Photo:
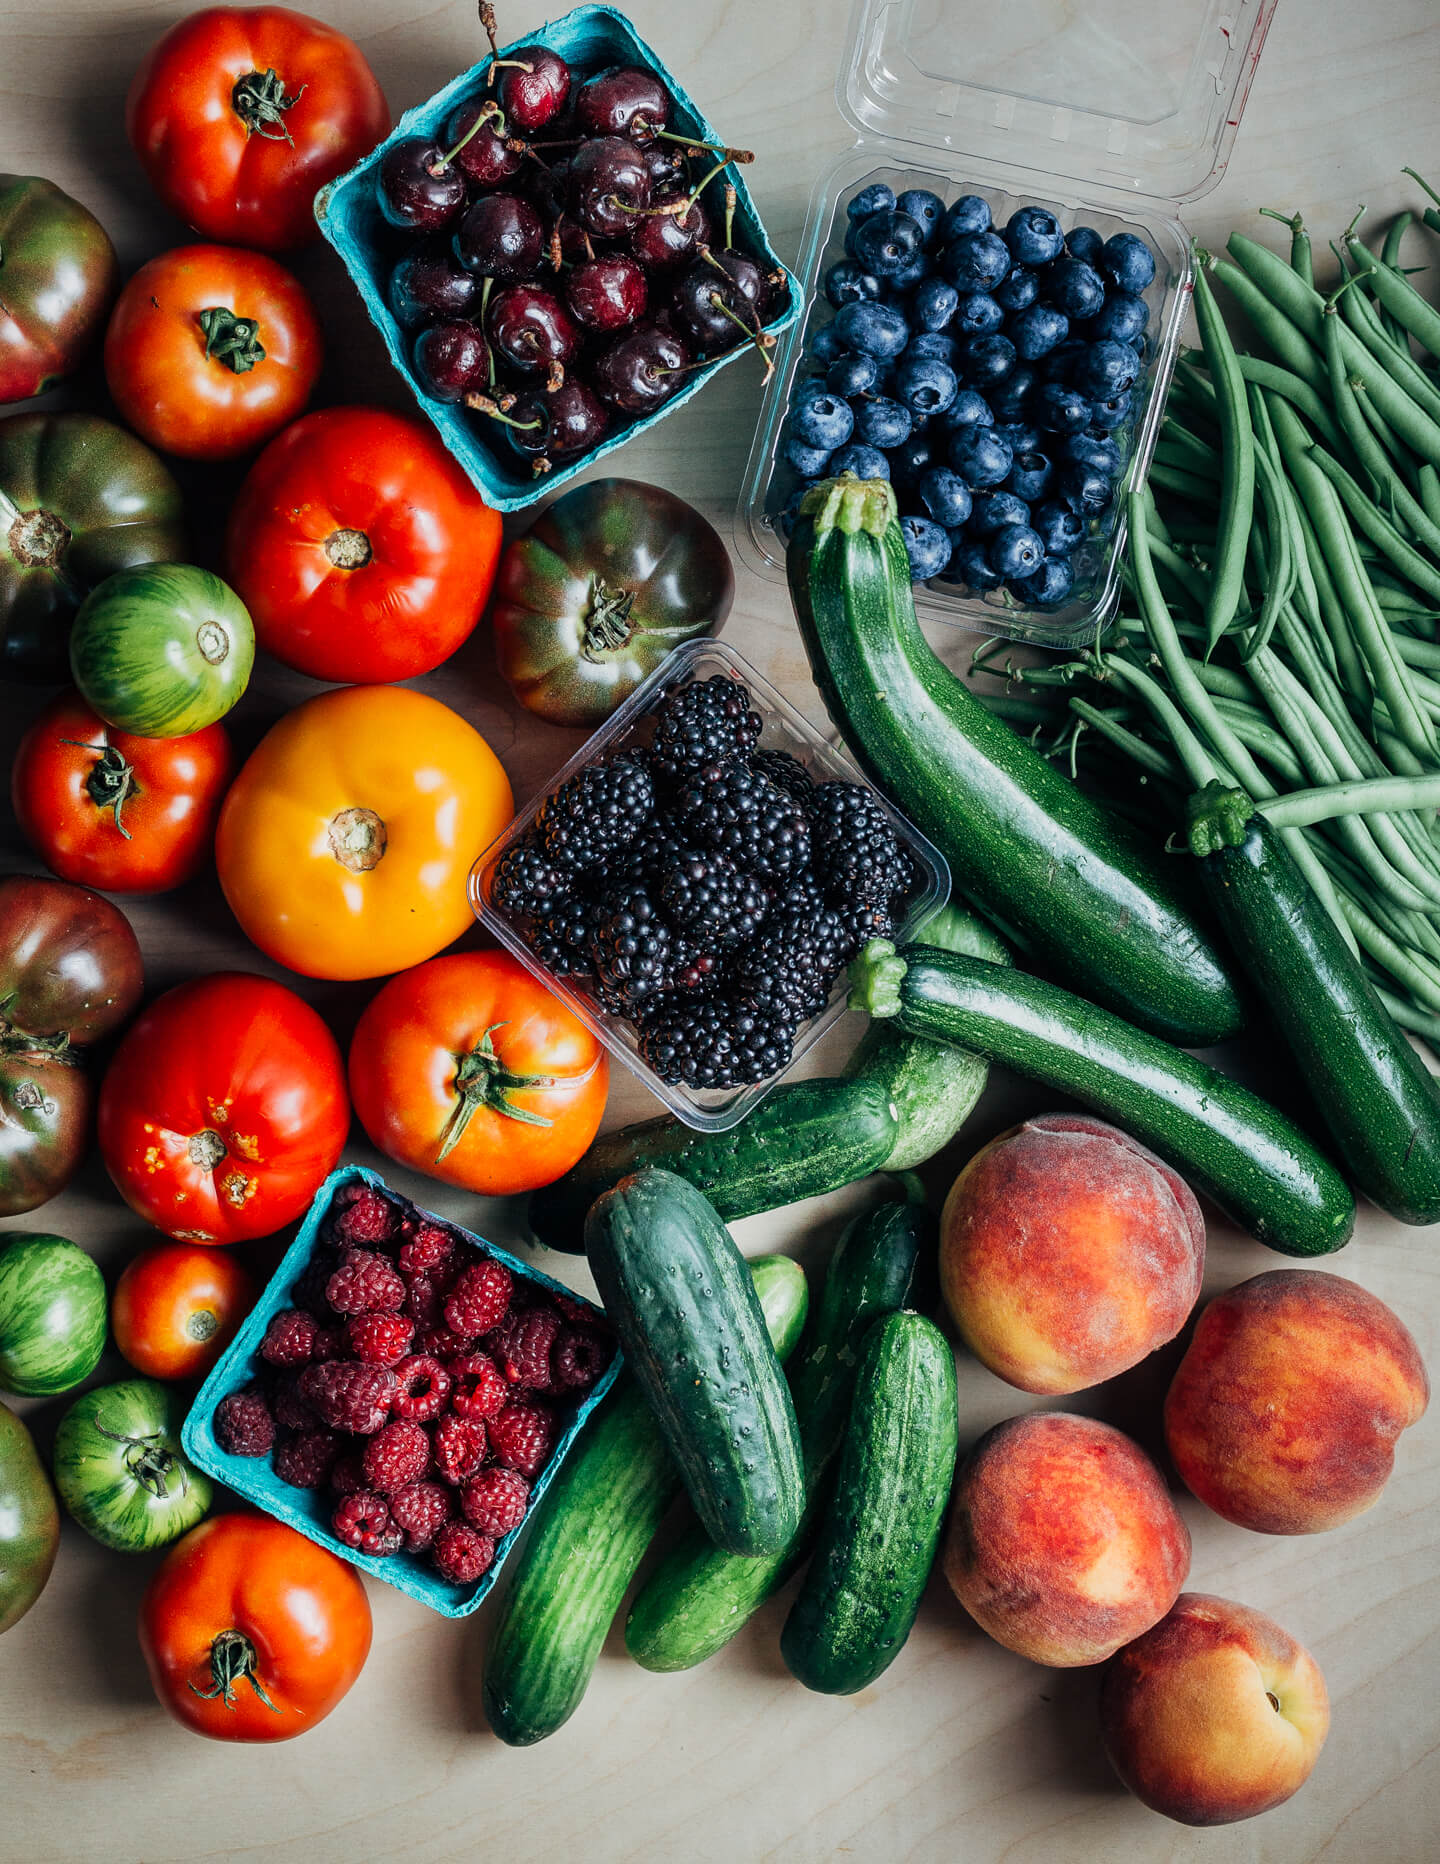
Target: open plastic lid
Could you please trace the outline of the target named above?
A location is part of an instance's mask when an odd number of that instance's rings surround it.
[[[1210,191],[1223,173],[1277,0],[992,0],[976,6],[953,0],[856,0],[846,59],[836,87],[841,111],[859,132],[1075,181],[1093,189],[1183,203]]]

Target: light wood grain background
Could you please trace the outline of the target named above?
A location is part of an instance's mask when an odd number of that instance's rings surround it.
[[[775,1644],[788,1599],[775,1600],[719,1659],[688,1675],[652,1678],[630,1665],[614,1634],[581,1711],[555,1739],[525,1753],[506,1750],[485,1729],[478,1689],[489,1612],[460,1625],[438,1619],[384,1585],[372,1584],[376,1645],[363,1679],[329,1722],[299,1742],[267,1751],[220,1746],[182,1732],[153,1702],[134,1637],[135,1610],[154,1562],[106,1554],[67,1524],[55,1576],[39,1605],[0,1645],[0,1860],[5,1864],[303,1858],[317,1864],[675,1860],[706,1864],[845,1858],[936,1864],[1150,1864],[1203,1857],[1207,1864],[1417,1864],[1440,1855],[1440,1427],[1433,1416],[1402,1440],[1396,1474],[1377,1510],[1333,1534],[1290,1541],[1249,1535],[1182,1501],[1195,1543],[1191,1583],[1272,1612],[1318,1656],[1334,1698],[1334,1731],[1311,1783],[1292,1803],[1257,1822],[1203,1834],[1168,1824],[1129,1799],[1111,1778],[1094,1738],[1094,1675],[1028,1666],[982,1637],[937,1585],[908,1646],[879,1684],[850,1701],[810,1696],[787,1676]],[[1379,215],[1414,197],[1400,165],[1440,170],[1440,37],[1434,0],[1282,0],[1227,175],[1185,218],[1202,241],[1254,226],[1257,206],[1304,207],[1321,250],[1363,200]],[[0,4],[0,169],[47,174],[95,209],[115,238],[127,270],[186,235],[152,199],[122,136],[121,98],[144,48],[185,9],[173,4]],[[850,141],[832,98],[848,0],[634,0],[630,15],[730,138],[758,152],[751,183],[778,250],[793,258],[813,177]],[[615,465],[694,499],[727,531],[757,407],[757,365],[742,362]],[[319,11],[360,40],[398,115],[479,55],[471,0],[319,0]],[[482,630],[428,686],[486,733],[525,799],[580,742],[511,705]],[[1440,1339],[1440,1234],[1405,1230],[1368,1212],[1336,1267],[1392,1303],[1434,1363]],[[220,965],[270,969],[240,938],[212,882],[133,909],[153,990]],[[296,268],[319,300],[331,345],[322,399],[410,405],[329,249],[302,254]],[[783,592],[743,573],[727,638],[821,720]],[[112,1274],[147,1237],[96,1167],[32,1220],[82,1241]],[[780,1247],[819,1262],[863,1189],[736,1226],[747,1251]],[[1072,1401],[1155,1442],[1157,1406],[1174,1356],[1163,1355],[1120,1382]],[[997,1081],[964,1136],[931,1173],[938,1191],[976,1144],[1040,1102],[1014,1082]],[[243,749],[313,686],[264,663],[234,721]],[[962,1432],[966,1441],[1026,1402],[971,1362],[961,1363]],[[515,1240],[513,1212],[393,1174],[402,1188],[498,1240]],[[1206,1287],[1223,1288],[1278,1259],[1214,1221]],[[368,987],[304,986],[345,1038]],[[234,478],[212,470],[193,504],[207,545]],[[0,756],[6,761],[35,697],[0,692]],[[545,17],[533,0],[505,0],[501,30],[514,37]],[[31,866],[7,811],[0,825],[2,867]],[[617,1081],[612,1119],[641,1112],[644,1091]],[[101,408],[104,384],[89,375],[64,398]],[[25,1406],[43,1442],[61,1406]],[[952,633],[944,651],[960,665],[972,640]],[[583,1264],[553,1257],[545,1265],[584,1282]],[[951,0],[958,34],[978,0]],[[832,1057],[856,1038],[845,1025],[829,1040]],[[362,1141],[347,1156],[376,1164]]]

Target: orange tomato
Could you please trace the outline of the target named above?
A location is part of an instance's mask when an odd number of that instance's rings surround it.
[[[587,1149],[603,1118],[608,1088],[608,1058],[596,1036],[510,954],[492,951],[440,957],[390,980],[362,1014],[351,1043],[349,1074],[356,1113],[373,1143],[404,1166],[480,1194],[509,1195],[549,1184],[572,1166]]]
[[[301,974],[330,979],[366,979],[404,970],[433,956],[472,924],[467,877],[476,858],[509,822],[513,812],[512,790],[498,759],[474,728],[438,700],[400,686],[345,687],[312,698],[280,720],[264,738],[231,786],[216,831],[216,865],[223,891],[242,929],[263,952]]]
[[[124,1269],[113,1294],[110,1319],[117,1346],[129,1364],[145,1376],[163,1380],[197,1378],[208,1373],[255,1302],[257,1291],[251,1276],[229,1256],[210,1248],[171,1242],[142,1250]]]

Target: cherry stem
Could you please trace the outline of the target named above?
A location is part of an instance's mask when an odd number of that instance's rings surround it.
[[[493,88],[495,66],[499,53],[496,16],[491,0],[479,0],[478,11],[480,23],[489,42],[491,62],[486,81],[486,89]]]
[[[234,1628],[220,1632],[212,1642],[209,1655],[212,1681],[208,1689],[200,1689],[193,1682],[188,1686],[203,1699],[220,1698],[226,1707],[234,1707],[234,1688],[242,1681],[248,1681],[259,1700],[273,1712],[279,1712],[260,1682],[257,1671],[258,1658],[253,1644],[244,1633]]]
[[[672,141],[682,145],[692,154],[703,151],[722,155],[728,163],[747,164],[755,160],[753,151],[705,142],[695,138],[658,128],[651,131],[656,138]],[[632,121],[643,129],[650,129],[649,121],[640,114]]]
[[[486,123],[495,120],[498,125],[496,133],[503,138],[507,134],[503,114],[499,105],[492,100],[486,100],[479,112],[475,121],[450,150],[444,153],[436,164],[428,167],[427,171],[433,178],[445,173],[449,165]]]
[[[733,247],[733,224],[737,203],[737,192],[733,184],[727,183],[724,193],[725,205],[724,227],[725,245],[727,249]]]
[[[267,355],[259,339],[259,326],[257,320],[239,317],[228,307],[216,306],[199,311],[197,319],[205,339],[205,357],[218,362],[238,375],[247,372]]]
[[[543,426],[543,419],[538,414],[532,421],[518,422],[501,411],[499,404],[490,396],[471,393],[463,398],[463,405],[472,410],[477,411],[504,424],[522,431],[533,431]]]
[[[114,744],[98,744],[74,740],[60,740],[64,745],[96,752],[96,758],[85,780],[85,790],[98,809],[113,811],[114,825],[126,841],[132,838],[122,819],[123,807],[130,798],[142,794],[133,768]]]
[[[547,371],[546,392],[553,394],[557,392],[563,384],[565,379],[565,374],[563,366],[558,360],[552,360]]]
[[[768,383],[774,372],[774,364],[769,352],[775,340],[758,328],[750,325],[726,305],[718,292],[711,292],[708,299],[713,307],[745,333],[747,340],[753,343],[765,364],[765,374],[761,381]]]
[[[479,323],[483,335],[488,304],[494,281],[492,276],[486,276],[483,281],[481,293]],[[487,366],[487,387],[493,391],[495,384],[495,366],[493,346],[485,335]]]
[[[492,69],[509,68],[516,68],[532,75],[535,68],[532,63],[520,60],[502,60],[494,58]]]
[[[486,1027],[478,1043],[467,1053],[457,1055],[454,1082],[455,1104],[443,1130],[434,1162],[439,1165],[458,1144],[476,1110],[482,1106],[502,1116],[524,1124],[548,1128],[554,1123],[544,1116],[515,1104],[512,1097],[518,1091],[554,1088],[559,1080],[553,1075],[519,1075],[505,1066],[491,1042],[494,1031],[505,1026],[504,1021]]]

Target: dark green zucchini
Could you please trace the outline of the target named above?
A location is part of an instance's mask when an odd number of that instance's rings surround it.
[[[579,1706],[626,1588],[682,1483],[645,1395],[624,1371],[571,1450],[557,1478],[539,1504],[518,1557],[512,1560],[506,1593],[486,1657],[483,1687],[484,1710],[493,1732],[510,1746],[530,1745],[556,1732]],[[748,1265],[777,1356],[783,1364],[798,1341],[808,1306],[806,1278],[798,1263],[785,1255],[751,1259]]]
[[[878,1206],[851,1222],[837,1244],[789,1381],[801,1427],[805,1464],[806,1512],[800,1529],[781,1553],[759,1559],[740,1559],[717,1548],[693,1518],[662,1558],[633,1601],[626,1628],[627,1650],[640,1665],[659,1672],[690,1668],[718,1652],[802,1563],[813,1536],[825,1480],[842,1439],[861,1345],[871,1323],[905,1304],[920,1251],[935,1248],[935,1219],[919,1205],[892,1203]]]
[[[871,1684],[891,1663],[910,1634],[934,1558],[949,1495],[958,1447],[957,1383],[953,1351],[936,1326],[918,1314],[899,1311],[877,1322],[866,1337],[833,1491],[825,1510],[813,1557],[781,1635],[781,1655],[794,1676],[809,1689],[849,1695]]]
[[[1255,1095],[1194,1057],[1043,980],[979,960],[914,945],[898,954],[887,940],[872,941],[851,967],[851,1007],[896,1020],[907,1032],[971,1049],[1073,1097],[1148,1145],[1260,1242],[1289,1255],[1328,1254],[1348,1241],[1356,1218],[1353,1198],[1339,1174],[1292,1122]]]
[[[872,778],[942,850],[957,887],[1044,969],[1151,1032],[1177,1042],[1201,1046],[1234,1035],[1242,1022],[1240,1004],[1223,964],[1176,888],[1174,868],[1155,847],[1078,788],[976,699],[929,647],[916,621],[904,543],[889,483],[846,476],[814,488],[805,498],[790,538],[787,561],[791,594],[817,686],[846,745]]]
[[[724,1133],[700,1133],[668,1115],[601,1135],[569,1172],[531,1196],[527,1218],[537,1240],[552,1249],[580,1253],[585,1215],[595,1198],[630,1173],[655,1166],[684,1178],[704,1194],[726,1222],[840,1188],[886,1165],[899,1131],[886,1086],[878,1080],[812,1079],[779,1086],[744,1122]]]
[[[585,1221],[586,1252],[601,1298],[621,1340],[630,1370],[653,1411],[697,1514],[715,1544],[742,1556],[773,1554],[788,1545],[800,1522],[804,1501],[803,1463],[793,1404],[746,1263],[711,1204],[687,1181],[671,1173],[649,1168],[626,1178],[594,1202]]]
[[[1213,906],[1237,956],[1292,1056],[1353,1184],[1379,1207],[1407,1224],[1429,1224],[1440,1220],[1440,1088],[1392,1018],[1277,833],[1244,794],[1213,783],[1191,800],[1189,838]]]

